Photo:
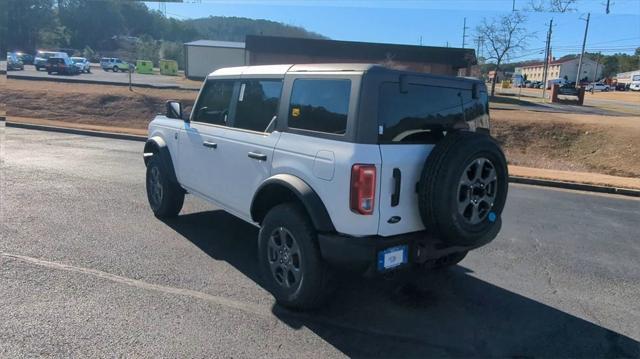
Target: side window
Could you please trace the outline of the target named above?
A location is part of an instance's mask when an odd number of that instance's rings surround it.
[[[234,122],[234,127],[244,129],[262,132],[266,132],[267,128],[277,113],[282,87],[282,80],[248,80],[242,82],[240,88]]]
[[[347,79],[295,79],[293,86],[288,115],[288,127],[293,128],[335,134],[343,134],[346,132],[350,95],[351,81]]]
[[[399,84],[389,82],[381,85],[379,96],[379,109],[378,113],[379,125],[383,126],[383,132],[379,137],[380,143],[399,142],[412,142],[413,138],[420,142],[429,132],[436,131],[432,134],[437,136],[437,132],[445,124],[464,119],[462,110],[464,105],[472,101],[470,90],[413,84],[408,84],[408,90],[405,94],[400,92]]]
[[[220,125],[226,125],[234,86],[234,80],[223,80],[219,81],[211,81],[207,82],[197,103],[194,114],[194,121]]]

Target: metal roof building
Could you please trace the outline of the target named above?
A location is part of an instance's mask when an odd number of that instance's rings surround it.
[[[245,43],[239,42],[204,40],[198,40],[184,44],[185,64],[185,73],[186,77],[194,79],[200,79],[204,78],[210,73],[220,68],[243,65],[247,64],[245,47]]]
[[[471,67],[478,63],[473,49],[376,43],[268,36],[247,35],[244,43],[236,42],[201,40],[185,44],[185,72],[187,77],[200,79],[219,68],[249,65],[267,65],[295,63],[300,64],[327,63],[369,63],[380,64],[390,68],[446,75],[456,75],[469,76]]]

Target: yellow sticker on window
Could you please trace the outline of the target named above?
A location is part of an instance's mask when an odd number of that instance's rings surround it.
[[[300,114],[300,108],[292,108],[292,116],[294,117],[298,117]]]

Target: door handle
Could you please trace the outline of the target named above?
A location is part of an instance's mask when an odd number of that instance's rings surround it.
[[[262,161],[266,161],[267,159],[267,155],[259,153],[253,152],[249,152],[248,155],[248,157],[256,160]]]
[[[203,141],[203,146],[209,148],[216,149],[217,147],[217,143],[206,141],[204,143]]]
[[[394,207],[398,205],[400,200],[401,180],[401,172],[399,168],[394,168],[393,171],[394,187],[394,191],[391,197],[391,206]]]

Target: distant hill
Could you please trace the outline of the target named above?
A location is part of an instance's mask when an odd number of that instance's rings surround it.
[[[324,36],[313,32],[308,31],[301,27],[293,26],[273,21],[260,19],[252,19],[240,17],[233,17],[212,16],[205,18],[183,20],[183,23],[188,26],[192,26],[203,39],[207,39],[229,41],[235,41],[244,42],[246,35],[282,36],[318,39],[328,39]]]

